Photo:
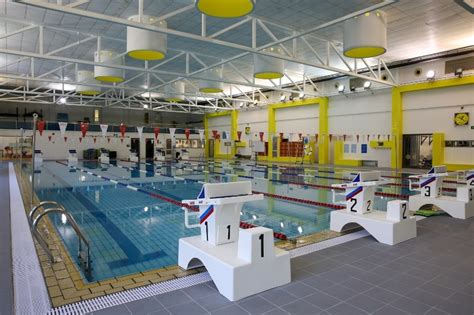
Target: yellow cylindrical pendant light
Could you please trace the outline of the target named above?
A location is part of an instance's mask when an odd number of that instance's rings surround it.
[[[219,93],[223,92],[223,84],[222,82],[214,81],[200,80],[199,85],[199,91],[203,93]],[[215,80],[222,80],[223,76],[222,72],[222,68],[215,68],[205,72],[203,75],[204,77],[209,78]]]
[[[95,79],[104,82],[115,83],[119,83],[124,81],[124,71],[121,69],[105,67],[106,66],[94,66],[94,75]],[[123,57],[117,57],[118,55],[116,52],[108,50],[101,50],[95,52],[94,57],[95,62],[103,63],[105,65],[123,65]]]
[[[278,79],[284,76],[284,60],[276,58],[255,54],[254,57],[254,77],[260,79]],[[282,48],[278,47],[271,47],[262,51],[278,54],[283,54]]]
[[[357,58],[366,58],[375,57],[384,54],[387,49],[387,23],[386,14],[382,11],[373,11],[346,21],[344,22],[344,54],[346,57]]]
[[[254,10],[255,6],[255,0],[196,0],[195,3],[198,10],[204,14],[215,17],[222,18],[235,18],[244,16],[250,13]]]
[[[76,80],[78,83],[89,84],[97,84],[98,82],[94,78],[94,73],[91,71],[81,70],[77,72],[77,76]],[[84,85],[77,85],[76,88],[76,92],[80,94],[88,96],[92,96],[100,94],[101,89],[99,87],[95,87]]]
[[[176,81],[164,87],[164,97],[166,101],[171,102],[179,102],[184,100],[185,99],[184,95],[185,91],[185,83],[182,81]]]
[[[165,58],[167,50],[167,38],[166,34],[159,33],[132,27],[127,27],[127,52],[130,57],[141,60],[157,60]],[[142,16],[141,21],[139,15],[135,15],[128,18],[129,21],[137,22],[145,24],[154,25],[166,28],[167,26],[167,22],[162,20],[158,21],[157,17],[145,15]]]

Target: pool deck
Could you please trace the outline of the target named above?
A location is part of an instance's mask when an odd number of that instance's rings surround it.
[[[9,175],[8,162],[0,162],[0,200],[2,201],[0,205],[0,267],[0,293],[0,314],[2,315],[13,314],[13,284],[12,261],[11,243],[10,204],[9,179]]]
[[[418,221],[418,237],[394,246],[385,245],[377,242],[369,236],[292,259],[292,283],[236,302],[230,302],[218,293],[213,283],[209,282],[105,309],[92,313],[101,315],[112,314],[214,314],[233,315],[264,314],[268,315],[287,314],[334,314],[381,314],[434,314],[472,315],[474,311],[474,219],[460,220],[445,216],[441,216]]]

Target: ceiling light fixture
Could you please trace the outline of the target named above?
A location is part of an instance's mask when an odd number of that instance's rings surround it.
[[[350,87],[350,91],[352,92],[356,91],[356,87],[352,85]]]
[[[305,93],[304,92],[300,92],[299,94],[299,98],[302,99],[304,99],[305,95]]]
[[[281,95],[280,97],[280,101],[283,102],[285,102],[286,98],[286,95]]]
[[[365,81],[363,86],[365,90],[367,90],[371,88],[372,82],[370,81]]]
[[[98,84],[98,81],[94,79],[94,74],[92,71],[80,70],[81,71],[77,71],[77,74],[76,81],[80,83],[89,84]],[[101,89],[99,87],[95,87],[84,85],[77,85],[76,88],[76,92],[82,95],[90,96],[94,96],[100,94]]]
[[[340,94],[344,93],[345,89],[345,85],[341,84],[338,86],[338,91]]]
[[[185,92],[185,83],[182,81],[176,81],[164,87],[164,97],[166,101],[176,103],[184,100],[185,98],[184,94]]]
[[[106,66],[94,66],[94,75],[95,79],[103,82],[114,83],[119,83],[124,81],[124,71],[121,69],[105,67]],[[119,57],[117,53],[113,51],[107,50],[101,50],[95,52],[94,57],[94,62],[99,63],[122,66],[124,63],[123,57]]]
[[[127,27],[127,54],[132,58],[142,60],[159,60],[165,58],[167,51],[167,35],[162,33],[131,27]],[[129,21],[140,23],[148,25],[153,25],[164,28],[167,28],[167,22],[163,20],[158,21],[158,18],[153,16],[143,15],[140,21],[140,15],[134,15],[128,18]]]
[[[207,71],[204,73],[204,77],[206,77],[210,79],[217,80],[217,81],[208,81],[204,79],[200,80],[199,85],[199,91],[203,93],[219,93],[223,92],[223,83],[218,81],[223,79],[223,74],[222,69],[223,68],[219,67]]]
[[[282,78],[284,75],[284,60],[276,58],[263,55],[254,54],[254,77],[258,79],[264,79],[269,80]],[[274,54],[283,55],[283,51],[281,47],[269,47],[271,48],[264,49],[263,52],[274,53]]]
[[[429,80],[434,80],[435,78],[435,71],[433,70],[429,70],[426,74],[426,78]]]
[[[457,76],[458,78],[462,78],[463,76],[463,68],[457,68],[454,73],[456,77]]]
[[[62,96],[59,100],[59,103],[62,104],[66,104],[67,100],[67,98],[63,97]]]
[[[375,57],[384,54],[387,49],[387,19],[386,14],[382,11],[377,11],[373,12],[368,12],[363,15],[344,21],[344,34],[343,39],[344,47],[343,52],[346,57],[355,58],[366,58]]]
[[[202,13],[206,15],[221,18],[235,18],[244,16],[250,13],[254,10],[255,6],[255,0],[224,0],[226,1],[218,0],[196,0],[195,3],[197,9]]]

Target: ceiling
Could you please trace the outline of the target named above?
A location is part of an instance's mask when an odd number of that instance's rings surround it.
[[[39,6],[4,1],[0,5],[0,74],[3,90],[27,84],[23,77],[34,76],[36,80],[28,82],[28,91],[35,88],[34,101],[55,102],[60,95],[67,94],[70,105],[133,107],[142,109],[145,102],[154,110],[203,112],[209,110],[233,108],[232,95],[252,91],[256,94],[264,87],[284,92],[288,89],[287,84],[336,73],[358,75],[349,71],[344,61],[353,69],[354,61],[349,58],[341,59],[336,51],[342,53],[342,23],[334,23],[347,15],[385,2],[381,0],[257,0],[255,9],[249,17],[237,19],[219,19],[210,17],[206,18],[206,36],[211,35],[244,20],[242,24],[216,37],[221,43],[201,38],[202,15],[194,8],[193,0],[144,0],[144,14],[156,16],[173,15],[166,19],[169,29],[180,31],[177,35],[168,34],[168,51],[166,60],[148,62],[148,67],[157,69],[147,73],[144,62],[126,57],[126,83],[117,87],[102,85],[102,95],[93,99],[74,97],[75,70],[93,69],[93,55],[97,48],[97,36],[101,36],[102,49],[111,49],[121,53],[126,52],[126,24],[109,22],[108,17],[119,17],[125,19],[138,13],[138,0],[62,0],[62,7],[57,6],[58,0],[38,1]],[[381,57],[387,63],[468,46],[474,44],[474,23],[471,13],[453,0],[401,0],[383,7],[388,16],[388,52]],[[301,37],[282,43],[293,56],[286,56],[285,70],[287,75],[281,81],[253,80],[252,22],[254,18],[258,21],[256,29],[256,49],[273,42],[272,36],[279,39],[326,24],[331,25],[305,35],[306,44]],[[239,55],[243,55],[224,66],[225,92],[217,96],[198,94],[196,87],[199,78],[206,78],[203,68]],[[178,79],[183,80],[185,76],[187,101],[181,104],[168,104],[159,99],[165,84]],[[319,64],[315,51],[323,61],[327,61],[327,43],[332,45],[328,64],[315,68]],[[40,52],[40,29],[43,25],[43,53]],[[97,13],[107,19],[88,18],[88,13]],[[378,64],[378,59],[366,59],[369,66]],[[152,92],[152,97],[145,99],[139,96],[145,92]],[[14,92],[2,95],[8,100],[15,96]],[[307,94],[319,94],[312,88],[306,88]],[[366,66],[359,60],[358,69]],[[49,4],[53,6],[48,9],[42,8]],[[179,14],[171,15],[178,10],[182,10]],[[80,12],[71,12],[70,7]],[[8,38],[1,34],[11,34]]]

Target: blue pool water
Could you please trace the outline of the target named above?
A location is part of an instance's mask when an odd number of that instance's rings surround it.
[[[92,175],[78,170],[68,168],[64,162],[45,162],[35,180],[35,190],[40,200],[52,200],[60,202],[71,212],[91,244],[92,272],[86,276],[87,281],[97,281],[177,264],[179,238],[199,234],[199,229],[187,229],[184,225],[184,213],[181,207],[156,197],[157,195],[178,201],[196,198],[204,182],[223,182],[243,180],[251,180],[254,191],[304,200],[332,203],[332,192],[328,189],[318,189],[311,185],[327,186],[347,181],[354,175],[346,169],[336,170],[330,168],[306,169],[299,167],[279,167],[255,166],[243,168],[236,165],[226,167],[218,163],[197,163],[160,166],[123,162],[104,168],[93,162],[80,163],[78,168],[92,173]],[[317,206],[271,197],[266,197],[260,201],[244,204],[240,221],[270,228],[291,238],[311,234],[328,229],[331,208]],[[58,215],[51,218],[72,257],[76,257],[77,247],[77,238],[68,224],[62,222]],[[409,194],[406,188],[395,186],[387,186],[379,190],[390,193]],[[376,197],[376,207],[383,208],[389,198]],[[140,189],[135,191],[110,182],[107,178]],[[406,182],[398,178],[397,183]]]

